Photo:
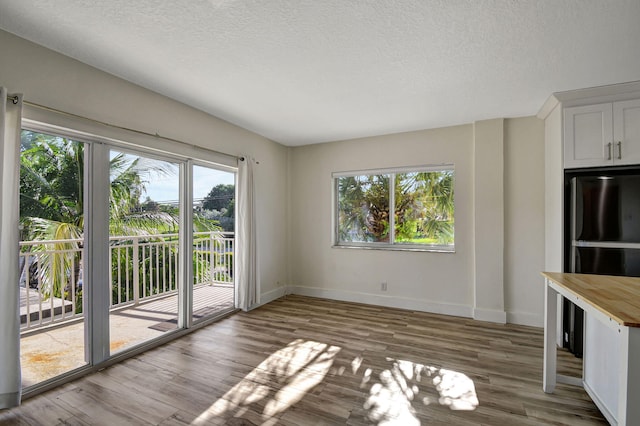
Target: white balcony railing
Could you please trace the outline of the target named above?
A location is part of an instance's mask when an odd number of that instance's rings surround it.
[[[21,328],[23,332],[32,329],[82,317],[83,313],[82,292],[84,284],[82,266],[82,240],[68,240],[26,241],[20,243],[21,251],[20,256],[21,276],[20,280]],[[112,309],[138,304],[144,301],[176,294],[177,290],[178,250],[178,233],[155,235],[110,237],[110,263],[111,301],[110,305]],[[234,233],[208,232],[198,232],[194,234],[193,266],[194,285],[233,285]]]

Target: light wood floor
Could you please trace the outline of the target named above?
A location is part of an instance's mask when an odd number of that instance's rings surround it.
[[[426,424],[475,425],[607,424],[583,389],[559,384],[554,395],[542,393],[542,329],[480,322],[467,319],[296,296],[288,296],[248,313],[239,313],[173,342],[61,387],[25,401],[21,407],[0,413],[0,424],[39,425],[59,424],[72,425],[98,424],[103,425],[159,424],[166,425],[208,424],[247,425],[383,424],[412,425]],[[566,373],[580,368],[573,357],[561,352],[560,360]]]

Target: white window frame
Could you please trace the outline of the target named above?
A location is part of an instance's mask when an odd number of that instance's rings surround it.
[[[389,221],[389,238],[390,242],[344,242],[339,240],[339,221],[338,182],[339,178],[368,175],[389,175],[389,218],[395,218],[395,175],[404,173],[427,172],[452,171],[454,175],[454,225],[455,223],[455,168],[454,164],[439,164],[437,165],[428,165],[373,169],[339,172],[332,173],[332,227],[333,231],[332,248],[350,248],[407,251],[440,252],[451,253],[455,253],[455,235],[454,238],[454,243],[450,245],[436,244],[422,244],[400,243],[395,243],[395,219]]]

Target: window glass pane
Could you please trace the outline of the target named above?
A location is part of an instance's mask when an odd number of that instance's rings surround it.
[[[193,295],[192,302],[193,322],[201,321],[234,308],[234,277],[233,273],[235,234],[235,177],[233,173],[195,165],[193,169],[193,222],[194,226],[193,243]]]
[[[160,337],[166,332],[177,328],[178,303],[179,223],[179,164],[112,150],[110,154],[110,263],[111,298],[110,309],[110,350],[113,354],[150,340]]]
[[[84,144],[64,137],[23,130],[21,141],[20,164],[20,282],[13,285],[20,285],[20,308],[22,384],[27,387],[55,377],[87,364],[85,357],[85,330],[83,292],[83,264],[84,250],[83,246],[84,228],[83,210],[84,190],[83,186]]]
[[[443,171],[414,172],[397,174],[395,182],[395,242],[407,244],[454,245],[454,221],[453,174],[452,169]]]
[[[389,242],[389,175],[362,175],[358,176],[349,176],[337,178],[338,208],[338,236],[339,242]]]

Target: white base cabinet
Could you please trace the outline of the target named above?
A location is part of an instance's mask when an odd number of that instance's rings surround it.
[[[612,323],[608,324],[600,321],[593,315],[586,313],[585,317],[585,329],[583,369],[584,386],[588,393],[605,416],[612,424],[618,415],[619,382],[621,337],[617,324]]]

